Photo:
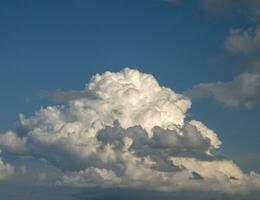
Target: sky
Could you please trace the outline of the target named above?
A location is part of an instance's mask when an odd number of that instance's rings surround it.
[[[195,1],[173,0],[144,0],[28,1],[1,0],[0,5],[0,72],[0,148],[2,152],[0,166],[0,199],[45,199],[48,193],[51,199],[116,199],[127,198],[125,193],[134,193],[130,198],[190,199],[196,194],[201,199],[226,199],[249,198],[256,199],[260,187],[252,189],[252,185],[260,185],[258,178],[260,171],[259,145],[260,115],[260,54],[260,4],[258,0],[199,0]],[[240,181],[245,194],[241,195],[232,186],[226,191],[213,181],[216,179],[225,186],[223,173]],[[132,166],[133,170],[126,175],[122,175],[122,165],[126,171],[131,163],[125,160],[126,155],[143,160]],[[205,162],[212,165],[212,169],[226,168],[237,172],[222,172],[216,177],[212,177],[213,171],[206,171]],[[142,178],[149,174],[156,174],[144,182],[130,178],[138,174]],[[164,186],[166,182],[155,177],[164,177],[171,170],[172,179],[166,181],[171,188]],[[168,150],[173,149],[174,156],[185,160],[173,160],[174,166],[169,166],[169,162],[172,158]],[[111,155],[118,155],[111,161],[104,161],[104,157],[111,151]],[[84,150],[77,150],[74,142],[83,141]],[[140,141],[146,141],[147,148],[141,148]],[[192,183],[180,177],[192,176]],[[100,154],[89,156],[93,149]],[[134,92],[130,87],[124,83],[134,84]],[[156,164],[150,166],[150,156]],[[83,133],[96,136],[90,139]],[[99,78],[91,78],[96,74],[101,74]],[[84,107],[91,107],[92,111],[86,111]],[[194,174],[189,168],[198,169]],[[168,134],[178,135],[172,139]],[[76,136],[72,136],[69,132],[75,132]],[[132,141],[127,149],[128,140]],[[148,167],[152,172],[143,170]],[[103,74],[109,70],[112,74]],[[19,195],[13,195],[14,189]],[[247,175],[254,170],[254,175]],[[169,94],[168,100],[163,98]],[[195,163],[187,158],[195,159]],[[206,125],[204,129],[200,122]],[[229,163],[231,159],[235,164]]]

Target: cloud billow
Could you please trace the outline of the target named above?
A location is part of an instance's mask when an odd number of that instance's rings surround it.
[[[51,106],[41,109],[30,117],[20,116],[20,130],[24,130],[22,135],[14,131],[8,131],[0,136],[0,147],[4,153],[10,153],[18,155],[29,155],[36,158],[43,158],[53,165],[63,171],[63,175],[54,182],[59,186],[82,187],[107,187],[138,188],[159,191],[180,191],[187,190],[219,192],[233,194],[246,193],[260,189],[260,179],[258,174],[254,172],[247,174],[243,173],[238,166],[231,161],[215,156],[214,151],[220,147],[221,143],[216,133],[197,120],[185,121],[186,113],[192,102],[182,94],[178,94],[169,88],[161,87],[152,75],[142,73],[136,70],[126,68],[117,73],[107,72],[93,76],[90,82],[86,86],[87,94],[92,93],[96,98],[90,98],[82,93],[77,99],[69,95],[70,101],[65,105]]]
[[[12,174],[13,176],[14,171],[14,167],[11,165],[7,163],[4,163],[0,157],[0,181],[2,181],[8,179]]]

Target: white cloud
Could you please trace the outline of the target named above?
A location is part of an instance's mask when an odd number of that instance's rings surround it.
[[[73,186],[82,187],[90,187],[97,186],[104,187],[116,185],[120,184],[120,178],[116,176],[114,172],[111,170],[102,169],[98,168],[91,167],[77,172],[73,172],[70,176],[66,176],[66,175],[62,177],[62,180],[57,182],[57,185]]]
[[[231,161],[221,159],[214,155],[214,150],[220,147],[221,142],[214,131],[209,129],[199,121],[185,121],[186,112],[191,106],[190,100],[186,97],[173,91],[169,88],[161,87],[152,75],[142,73],[136,70],[126,68],[117,73],[107,72],[95,75],[85,89],[99,98],[92,98],[86,97],[74,98],[70,97],[68,104],[60,106],[51,106],[41,109],[32,116],[28,118],[20,114],[21,128],[24,132],[22,137],[20,133],[8,132],[0,136],[0,146],[6,152],[30,155],[37,158],[43,158],[57,167],[63,170],[65,174],[55,183],[60,186],[89,187],[95,186],[106,187],[143,188],[161,191],[167,191],[196,190],[225,192],[230,193],[249,192],[260,188],[258,174],[248,175],[244,173]],[[243,190],[234,190],[234,188],[243,188]]]
[[[18,137],[17,136],[14,132],[10,131],[4,134],[0,134],[0,145],[2,149],[3,150],[12,153],[25,153],[27,150],[25,146],[26,140],[26,138],[22,138]]]
[[[0,156],[0,181],[6,180],[8,178],[14,173],[14,167],[7,163],[4,163],[1,158]]]

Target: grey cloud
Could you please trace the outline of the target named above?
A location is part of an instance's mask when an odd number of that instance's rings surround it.
[[[78,200],[106,200],[110,199],[117,200],[125,199],[126,200],[140,199],[159,200],[157,199],[166,200],[184,200],[182,199],[189,200],[249,200],[247,199],[254,200],[258,200],[259,198],[259,193],[253,193],[245,195],[230,195],[211,192],[201,192],[191,191],[173,192],[175,193],[169,192],[168,193],[156,192],[147,190],[143,190],[115,189],[102,189],[104,190],[96,189],[93,189],[89,190],[82,190],[78,193],[74,195]]]
[[[260,2],[257,0],[200,0],[200,2],[202,9],[206,11],[209,15],[222,15],[227,16],[225,15],[230,15],[237,16],[235,15],[245,16],[245,17],[254,21],[259,21],[260,17]]]
[[[95,94],[89,90],[85,89],[86,90],[68,90],[70,91],[57,90],[53,92],[42,92],[38,94],[36,98],[40,98],[41,99],[45,98],[50,99],[57,102],[66,102],[77,99],[86,98],[91,100],[95,100],[100,98]]]
[[[160,127],[155,127],[153,130],[154,134],[152,140],[152,145],[156,148],[174,148],[179,150],[177,151],[193,151],[206,152],[210,147],[210,140],[206,138],[203,138],[195,127],[187,123],[186,123],[182,129],[180,130],[181,134],[174,131],[161,129]]]
[[[200,7],[207,15],[212,16],[220,16],[224,17],[231,16],[241,16],[252,21],[256,22],[260,20],[260,1],[258,0],[197,0],[198,3]],[[183,0],[160,0],[174,5],[177,5],[183,2],[186,2]]]
[[[226,48],[229,53],[236,54],[240,56],[240,62],[243,67],[243,72],[239,74],[232,80],[228,82],[204,83],[199,84],[194,86],[188,91],[186,93],[190,98],[195,99],[211,96],[216,100],[222,103],[226,106],[233,107],[237,107],[241,106],[243,107],[250,108],[254,105],[258,103],[260,99],[260,28],[258,27],[254,29],[249,29],[244,31],[240,29],[231,29],[231,30],[225,42]]]
[[[255,104],[259,102],[260,98],[260,75],[251,73],[243,73],[234,78],[232,81],[228,82],[206,83],[199,84],[194,86],[186,93],[190,98],[195,99],[211,96],[218,101],[229,107],[237,107],[242,106],[247,108],[251,108]]]
[[[184,200],[232,200],[258,200],[260,193],[253,193],[245,195],[230,195],[211,192],[199,192],[193,191],[173,192],[175,193],[170,192],[166,193],[162,192],[156,192],[148,190],[126,189],[101,189],[95,188],[87,189],[47,187],[31,185],[23,185],[7,184],[5,185],[1,185],[0,190],[0,198],[4,200],[6,199],[11,200],[47,200],[60,200],[58,199],[67,200],[123,200],[121,199],[128,200],[140,199],[147,200],[145,199],[154,200]],[[15,190],[15,192],[12,191]]]
[[[210,149],[211,145],[209,138],[204,138],[197,129],[196,127],[186,122],[183,127],[177,130],[166,130],[161,128],[157,126],[152,129],[153,135],[150,139],[148,136],[148,134],[142,127],[138,126],[132,127],[125,129],[118,125],[111,127],[108,126],[97,133],[97,139],[104,145],[108,144],[112,145],[117,149],[123,149],[125,145],[124,142],[125,137],[128,137],[132,139],[132,142],[128,149],[133,150],[138,154],[144,156],[148,155],[154,158],[157,157],[164,157],[161,155],[174,156],[181,156],[179,155],[194,156],[203,155]]]
[[[220,15],[225,15],[233,10],[235,6],[234,4],[235,4],[234,0],[200,0],[201,7],[209,14]]]
[[[231,29],[229,34],[226,40],[226,46],[228,51],[235,53],[239,53],[243,55],[244,56],[252,57],[257,56],[259,56],[260,52],[260,27],[257,27],[254,29],[251,28],[247,30],[237,29]]]
[[[259,26],[254,29],[255,28],[250,28],[246,30],[238,29],[231,29],[229,34],[225,41],[226,49],[230,52],[241,56],[241,64],[243,65],[243,69],[248,72],[260,74],[260,28]]]
[[[182,1],[180,0],[163,0],[161,1],[166,2],[172,4],[177,5]]]

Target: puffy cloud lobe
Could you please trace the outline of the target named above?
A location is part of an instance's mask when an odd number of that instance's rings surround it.
[[[90,187],[94,186],[107,187],[119,187],[142,188],[164,191],[197,190],[228,192],[240,192],[234,188],[244,188],[243,192],[252,191],[251,182],[255,183],[254,189],[260,188],[258,174],[250,175],[244,174],[233,162],[221,159],[214,155],[214,150],[220,147],[221,142],[214,132],[198,121],[185,121],[186,111],[191,105],[190,100],[184,96],[176,93],[168,88],[161,87],[152,75],[142,73],[136,70],[126,68],[117,73],[108,72],[95,75],[86,86],[86,90],[98,98],[90,98],[86,95],[79,98],[71,98],[67,105],[43,108],[27,119],[24,115],[20,115],[22,134],[10,132],[1,135],[0,147],[6,152],[29,155],[39,158],[44,158],[57,167],[63,170],[65,174],[55,183],[60,186]]]
[[[0,134],[0,145],[2,149],[3,150],[12,153],[17,153],[17,154],[21,153],[25,153],[27,150],[25,145],[26,141],[26,138],[21,138],[17,137],[15,133],[10,131],[4,134]]]
[[[14,167],[9,164],[3,162],[1,158],[0,159],[0,181],[6,180],[8,178],[14,173]]]

